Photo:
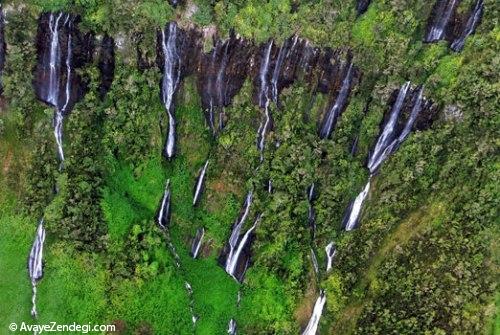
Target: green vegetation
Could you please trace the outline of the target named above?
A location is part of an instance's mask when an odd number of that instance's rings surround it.
[[[356,18],[355,1],[297,1],[285,0],[219,1],[193,0],[174,8],[161,0],[129,1],[77,0],[27,1],[12,0],[2,3],[7,12],[6,38],[8,45],[7,64],[1,79],[5,89],[0,104],[0,329],[11,322],[30,321],[31,289],[25,264],[39,218],[46,218],[45,276],[38,286],[39,321],[115,323],[121,334],[193,334],[187,282],[193,287],[193,311],[198,317],[195,334],[223,334],[231,317],[236,319],[240,334],[298,334],[309,318],[319,288],[326,289],[327,301],[320,324],[321,334],[497,334],[500,326],[497,282],[499,261],[498,236],[499,163],[498,158],[498,62],[500,29],[496,26],[498,3],[488,0],[482,22],[461,53],[452,53],[444,42],[424,45],[421,41],[433,2],[374,0],[365,14]],[[319,140],[315,125],[329,102],[327,95],[314,95],[300,80],[280,94],[280,107],[271,106],[275,127],[266,140],[264,163],[260,165],[255,140],[262,111],[252,103],[252,82],[248,79],[231,105],[225,108],[229,123],[216,139],[206,126],[194,77],[185,77],[176,98],[178,154],[171,162],[161,157],[167,122],[158,87],[161,75],[156,67],[139,70],[136,65],[136,44],[149,64],[153,65],[156,57],[156,30],[175,17],[184,25],[214,26],[224,37],[232,30],[259,43],[273,37],[280,42],[295,32],[320,47],[348,47],[363,75],[330,140]],[[83,71],[90,79],[88,93],[65,120],[64,145],[67,160],[61,173],[58,169],[51,123],[53,111],[35,99],[31,82],[36,57],[34,42],[38,14],[48,10],[66,10],[82,15],[81,29],[101,35],[107,31],[126,38],[117,53],[117,64],[112,88],[103,102],[97,97],[97,64],[89,64]],[[407,80],[425,85],[425,95],[437,104],[441,112],[430,129],[414,132],[374,177],[359,229],[347,234],[339,228],[346,207],[368,179],[364,161],[377,135],[391,92]],[[262,213],[252,250],[252,262],[243,284],[236,283],[217,262],[248,189],[256,191],[250,217]],[[172,220],[168,237],[156,226],[155,215],[168,178],[172,187]],[[319,194],[315,202],[317,235],[312,242],[307,221],[308,207],[305,189],[314,181]],[[209,158],[206,188],[199,207],[192,207],[192,192],[197,173]],[[206,228],[205,242],[199,259],[190,258],[191,240],[199,227]],[[332,272],[324,273],[325,246],[333,240],[339,249]],[[321,270],[318,277],[311,268],[310,248],[315,248]],[[170,239],[180,256],[181,268],[177,268],[166,238]],[[351,143],[359,135],[357,154],[349,154]],[[275,190],[269,195],[264,186],[270,178]],[[443,115],[451,106],[460,112],[457,116]],[[472,3],[465,0],[459,10],[463,13]],[[243,300],[237,306],[237,292]]]

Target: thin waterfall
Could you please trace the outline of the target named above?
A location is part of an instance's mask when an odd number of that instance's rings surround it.
[[[480,23],[484,8],[484,4],[483,0],[477,0],[474,7],[460,35],[452,42],[451,47],[452,51],[458,52],[462,50],[464,46],[466,38],[470,35],[473,34],[476,28]]]
[[[258,131],[257,142],[257,147],[260,153],[260,161],[262,162],[264,158],[263,153],[265,146],[265,138],[268,132],[272,127],[272,121],[269,109],[269,84],[267,79],[269,70],[270,58],[273,42],[271,39],[264,51],[264,55],[259,72],[260,88],[258,98],[259,96],[259,106],[264,109],[264,117],[261,121]]]
[[[56,141],[58,153],[59,158],[61,162],[61,167],[64,160],[63,144],[62,139],[63,121],[64,115],[68,114],[68,105],[70,101],[71,95],[71,75],[72,69],[71,65],[72,57],[72,38],[69,33],[67,41],[67,52],[65,66],[66,64],[66,75],[65,92],[65,96],[64,105],[60,108],[56,106],[54,117],[54,134]]]
[[[202,243],[205,232],[205,230],[202,226],[201,228],[198,228],[195,236],[192,243],[191,250],[191,256],[195,259],[196,259],[198,255],[201,248]]]
[[[326,255],[327,257],[326,272],[329,272],[332,268],[333,261],[335,257],[337,252],[336,249],[334,242],[330,242],[325,248]]]
[[[367,196],[370,188],[370,184],[371,176],[369,180],[363,189],[358,195],[349,207],[346,215],[344,219],[343,225],[346,231],[352,230],[356,227],[359,220],[359,215],[360,217],[362,207]]]
[[[287,39],[281,47],[280,47],[277,59],[274,68],[271,78],[271,96],[273,101],[277,103],[278,97],[278,84],[281,72],[281,68],[287,52],[289,40]]]
[[[327,113],[323,119],[319,133],[319,138],[324,139],[330,137],[334,127],[335,127],[338,118],[341,114],[345,108],[350,92],[351,85],[352,79],[352,69],[353,65],[350,63],[345,75],[339,92],[337,96],[333,105]]]
[[[311,248],[310,251],[311,255],[311,259],[313,266],[314,271],[317,276],[319,273],[319,267],[317,259],[316,254],[313,248]]]
[[[271,39],[265,49],[259,71],[259,88],[258,101],[261,108],[265,107],[269,98],[269,92],[268,76],[271,52],[273,44],[273,42]]]
[[[170,180],[167,180],[165,187],[163,196],[161,200],[159,209],[158,211],[156,220],[159,227],[164,230],[168,227],[170,223],[171,211],[171,199]]]
[[[169,232],[168,227],[170,223],[171,215],[171,197],[170,180],[167,180],[165,187],[164,193],[160,202],[159,208],[156,217],[156,221],[159,227],[162,231],[165,238],[168,246],[174,258],[175,264],[178,269],[182,272],[181,260],[171,239]],[[186,281],[185,283],[185,287],[188,297],[190,301],[189,306],[192,318],[193,327],[195,326],[198,318],[194,313],[194,304],[193,291],[190,283]]]
[[[306,327],[302,333],[302,335],[316,335],[320,319],[322,314],[323,308],[326,302],[326,295],[324,290],[321,290],[320,293],[319,297],[318,297],[314,306],[313,312],[308,323]]]
[[[234,319],[230,319],[228,326],[227,333],[231,335],[235,335],[237,334],[237,330],[236,321]]]
[[[200,172],[199,176],[196,179],[193,198],[193,206],[195,206],[198,204],[202,194],[203,189],[206,176],[206,172],[208,167],[209,160],[207,160]]]
[[[459,0],[437,0],[436,4],[433,9],[432,14],[433,15],[432,19],[429,23],[428,30],[424,40],[426,42],[433,42],[441,40],[445,38],[447,26],[458,4]]]
[[[171,21],[161,32],[162,38],[162,47],[164,64],[163,65],[162,92],[161,96],[168,116],[169,123],[167,137],[163,153],[166,158],[170,159],[175,155],[176,143],[176,122],[174,112],[173,103],[174,95],[180,81],[181,71],[180,59],[177,47],[177,24]]]
[[[36,286],[37,284],[43,276],[43,250],[45,239],[45,233],[44,222],[42,218],[38,225],[35,238],[28,259],[28,271],[32,286],[32,305],[31,314],[33,318],[37,318],[36,300],[37,290]]]
[[[238,219],[234,224],[232,230],[229,240],[228,247],[229,245],[229,252],[227,256],[226,262],[226,266],[232,260],[241,230],[245,221],[248,216],[253,198],[253,193],[251,190],[247,195],[240,215]]]
[[[311,232],[311,239],[314,240],[315,233],[316,229],[316,217],[315,210],[313,204],[315,197],[315,183],[313,183],[308,187],[307,191],[308,207],[308,222]]]

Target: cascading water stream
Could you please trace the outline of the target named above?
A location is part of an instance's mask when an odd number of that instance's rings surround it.
[[[64,156],[62,137],[64,115],[68,113],[70,104],[72,87],[72,56],[73,54],[71,29],[67,34],[67,41],[65,58],[63,61],[63,55],[59,40],[59,31],[65,27],[72,29],[72,20],[69,14],[63,14],[62,12],[57,14],[50,13],[48,21],[48,28],[50,32],[50,45],[48,58],[42,58],[42,67],[46,71],[48,66],[48,85],[38,93],[40,98],[55,108],[53,121],[54,135],[57,147],[57,154],[60,163],[59,170],[63,170]],[[33,318],[37,318],[36,299],[37,290],[36,286],[43,276],[43,249],[45,237],[44,221],[42,217],[37,228],[36,236],[31,249],[28,260],[28,270],[32,285],[32,307],[31,314]],[[61,67],[65,67],[65,76],[64,91],[61,90],[62,72]]]
[[[339,92],[331,109],[328,111],[323,120],[319,134],[320,139],[324,139],[330,137],[331,134],[338,118],[343,111],[346,106],[348,97],[349,96],[352,79],[352,70],[353,66],[350,62],[348,69],[344,78]]]
[[[180,256],[179,256],[173,243],[172,243],[168,228],[170,224],[171,218],[171,197],[170,180],[167,180],[164,191],[156,217],[156,221],[159,227],[162,231],[164,235],[171,252],[174,258],[176,267],[182,271]],[[192,318],[193,327],[197,323],[198,317],[194,313],[194,304],[193,291],[190,283],[186,281],[185,284],[185,288],[188,295],[190,301],[189,306]]]
[[[311,253],[311,259],[313,266],[314,271],[317,276],[319,273],[319,267],[317,259],[316,254],[313,248],[312,247],[310,251]]]
[[[326,255],[327,257],[326,272],[329,272],[332,268],[333,261],[335,257],[337,252],[336,249],[334,242],[330,242],[325,248]]]
[[[237,333],[237,328],[236,323],[234,319],[230,319],[228,326],[227,333],[231,335],[236,335]]]
[[[269,109],[269,88],[268,79],[267,79],[269,70],[270,58],[273,42],[271,39],[264,51],[264,55],[263,60],[260,67],[259,74],[260,88],[258,98],[259,102],[259,106],[264,109],[264,117],[260,125],[258,130],[257,143],[257,147],[260,153],[260,161],[262,162],[264,158],[263,153],[265,146],[265,139],[267,132],[271,129],[272,125],[272,121]]]
[[[326,295],[324,290],[321,290],[320,293],[319,297],[317,299],[313,309],[313,312],[308,323],[306,327],[302,333],[302,335],[316,335],[319,323],[326,300]]]
[[[418,89],[418,93],[411,109],[410,114],[402,130],[398,135],[397,123],[406,100],[409,93],[410,86],[410,82],[406,82],[400,89],[396,100],[391,109],[388,122],[383,127],[382,131],[378,138],[373,150],[369,156],[367,166],[370,172],[370,175],[367,183],[363,189],[349,206],[344,217],[342,225],[346,231],[353,230],[358,224],[362,208],[369,191],[371,183],[371,179],[376,173],[384,161],[393,153],[394,153],[401,144],[407,137],[411,131],[416,120],[422,108],[423,98],[423,85]]]
[[[425,38],[425,42],[433,42],[438,41],[444,38],[447,26],[455,10],[459,0],[450,0],[444,1],[438,0],[434,9],[433,10],[435,13],[429,29],[427,34]]]
[[[475,5],[460,35],[452,42],[451,47],[452,51],[458,52],[462,50],[464,46],[466,38],[470,35],[473,34],[476,28],[479,24],[481,19],[484,8],[484,4],[483,0],[478,0]]]
[[[31,280],[32,288],[32,305],[31,314],[33,318],[37,318],[36,299],[37,291],[36,286],[37,284],[43,276],[43,250],[45,239],[45,233],[44,222],[42,218],[38,225],[34,242],[31,249],[28,259],[28,268],[29,276]]]
[[[199,227],[193,240],[192,246],[191,249],[191,256],[195,259],[196,259],[199,253],[202,243],[205,232],[205,230],[202,226],[200,229]]]
[[[315,183],[313,183],[308,187],[307,191],[308,207],[308,222],[311,232],[311,240],[314,240],[316,229],[316,217],[315,210],[313,204],[315,196]]]
[[[209,160],[207,160],[200,172],[198,177],[196,178],[196,182],[194,191],[193,200],[193,206],[197,206],[201,197],[203,191],[205,179],[206,179],[206,174],[209,162]]]
[[[166,158],[170,159],[175,155],[176,137],[176,122],[174,114],[173,101],[174,95],[179,83],[181,73],[180,59],[177,48],[177,26],[174,22],[170,22],[161,32],[162,38],[162,47],[164,64],[163,65],[162,92],[161,96],[168,116],[169,123],[167,137],[163,153]]]

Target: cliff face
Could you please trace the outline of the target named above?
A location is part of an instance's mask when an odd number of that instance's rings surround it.
[[[53,106],[67,114],[77,101],[81,100],[87,89],[87,80],[78,74],[77,70],[91,62],[94,46],[93,37],[90,33],[82,34],[78,28],[80,18],[74,15],[60,12],[56,13],[43,13],[39,19],[38,30],[36,38],[37,62],[34,72],[33,84],[37,98],[46,103]]]

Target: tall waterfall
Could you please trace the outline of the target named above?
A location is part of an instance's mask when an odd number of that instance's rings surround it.
[[[200,171],[199,175],[196,179],[193,198],[193,206],[196,206],[199,202],[203,189],[206,176],[206,172],[208,167],[209,160],[207,160],[203,167]]]
[[[429,22],[425,38],[425,42],[433,42],[441,40],[445,38],[447,26],[454,13],[457,6],[460,0],[437,0],[437,1],[432,11],[432,18]]]
[[[191,256],[195,259],[196,259],[199,253],[202,243],[205,232],[205,229],[202,227],[197,230],[197,231],[192,243],[191,250]]]
[[[45,239],[45,233],[44,222],[42,218],[38,225],[35,238],[28,259],[28,268],[29,276],[31,280],[32,288],[32,308],[31,313],[32,317],[37,318],[36,300],[36,296],[37,292],[36,286],[37,284],[43,276],[43,250]]]
[[[257,142],[257,147],[260,153],[260,157],[261,163],[263,160],[263,153],[265,145],[265,138],[268,132],[272,127],[272,121],[269,109],[269,89],[268,76],[270,64],[270,58],[273,42],[274,41],[270,40],[264,51],[263,57],[261,63],[259,74],[260,88],[258,97],[259,101],[259,106],[264,109],[264,117],[261,121],[258,131]]]
[[[338,118],[346,107],[348,97],[349,97],[352,79],[352,72],[353,66],[351,62],[348,67],[342,83],[341,87],[332,107],[327,112],[323,119],[319,133],[319,138],[324,139],[330,137],[331,134],[336,124]]]
[[[176,122],[174,112],[173,99],[180,80],[181,72],[181,68],[180,59],[177,47],[177,26],[175,22],[170,22],[161,32],[162,39],[163,65],[163,76],[161,84],[162,90],[161,96],[168,116],[168,131],[163,152],[164,156],[168,159],[172,158],[175,154],[176,144]]]
[[[323,308],[326,302],[326,295],[323,289],[322,291],[321,289],[320,293],[319,297],[318,297],[314,306],[313,312],[308,323],[306,327],[302,333],[302,335],[316,335]]]
[[[470,35],[473,34],[476,28],[479,24],[481,19],[484,8],[484,4],[483,0],[477,0],[471,13],[462,31],[458,37],[452,42],[451,47],[452,51],[458,52],[462,50],[464,46],[466,38]]]
[[[410,133],[422,109],[427,108],[424,104],[423,91],[423,85],[410,93],[410,82],[406,82],[400,89],[396,99],[390,111],[388,119],[383,125],[381,132],[372,151],[370,152],[367,164],[370,174],[367,183],[363,189],[348,207],[344,216],[342,224],[346,231],[353,230],[358,224],[363,205],[369,192],[372,176],[376,174],[381,165],[391,154],[395,152]],[[402,129],[397,122],[401,123],[401,115],[404,108],[409,106],[411,109]]]

